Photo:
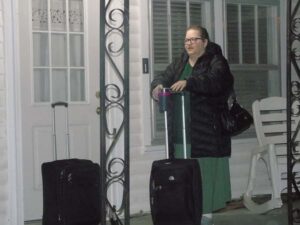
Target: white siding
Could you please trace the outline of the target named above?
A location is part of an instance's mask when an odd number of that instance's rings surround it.
[[[4,55],[4,36],[3,13],[3,9],[2,4],[3,4],[2,0],[0,2],[0,224],[8,224],[9,211],[8,206],[8,200],[9,196],[8,189],[8,154],[7,149],[6,118],[6,93],[5,76],[6,78],[4,63],[5,62]]]
[[[132,215],[140,211],[145,209],[145,205],[147,201],[147,194],[145,193],[147,180],[145,179],[147,172],[145,169],[145,163],[141,163],[143,159],[142,153],[143,151],[143,135],[142,112],[142,101],[143,103],[142,95],[143,86],[142,88],[141,54],[140,52],[141,46],[140,37],[141,39],[139,20],[140,16],[139,7],[140,1],[136,0],[132,0],[130,3],[130,51],[130,163],[130,197],[130,211]]]

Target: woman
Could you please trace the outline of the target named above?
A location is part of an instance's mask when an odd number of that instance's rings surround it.
[[[223,134],[220,118],[222,111],[226,109],[228,96],[233,86],[233,77],[230,71],[227,61],[222,54],[221,48],[216,44],[209,41],[209,36],[207,30],[200,26],[192,25],[186,31],[184,43],[185,50],[183,54],[169,65],[164,72],[156,76],[151,84],[152,96],[155,100],[158,100],[158,95],[163,87],[170,87],[173,92],[187,91],[186,99],[187,137],[190,142],[190,156],[198,159],[201,168],[203,191],[203,215],[202,224],[211,224],[211,213],[226,206],[226,202],[231,199],[230,179],[229,170],[229,158],[231,154],[231,141],[230,136]],[[182,157],[182,142],[180,136],[177,132],[180,128],[180,102],[178,96],[174,95],[170,118],[173,126],[169,128],[170,146],[171,155],[175,154],[175,157]]]

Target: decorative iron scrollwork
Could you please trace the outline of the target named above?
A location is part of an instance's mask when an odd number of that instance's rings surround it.
[[[300,160],[300,153],[298,149],[300,144],[296,141],[296,137],[299,136],[300,124],[292,124],[293,117],[300,117],[300,82],[297,80],[300,80],[300,69],[299,65],[300,61],[300,22],[299,11],[300,1],[290,0],[287,3],[287,13],[288,17],[287,21],[288,33],[287,54],[288,52],[287,65],[287,107],[288,131],[287,135],[288,147],[288,224],[291,225],[300,221],[300,211],[294,204],[294,200],[295,196],[293,190],[295,191],[297,195],[296,198],[299,198],[300,194],[299,187],[299,175],[296,170],[296,167],[299,166]],[[291,126],[296,126],[296,131],[292,133],[291,130]]]
[[[113,206],[116,213],[124,215],[125,224],[129,224],[129,71],[128,67],[129,49],[129,29],[129,0],[120,1],[107,0],[100,2],[100,15],[102,19],[100,19],[100,52],[100,68],[101,72],[100,77],[100,83],[101,97],[100,102],[101,114],[101,165],[106,165],[101,167],[102,181],[102,191],[107,200],[107,204],[102,203],[102,215],[101,224],[105,225],[106,221],[106,209],[107,205]],[[121,189],[118,194],[122,199],[110,199],[110,190]]]

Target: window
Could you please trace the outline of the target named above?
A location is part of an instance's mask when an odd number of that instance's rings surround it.
[[[186,28],[191,24],[202,24],[204,27],[210,16],[210,12],[209,1],[189,0],[151,0],[152,18],[152,50],[153,48],[152,57],[152,76],[164,70],[166,67],[174,58],[179,57],[184,48],[183,42]],[[159,113],[156,103],[152,103],[152,143],[162,143],[164,128],[164,123],[163,114]],[[206,28],[210,31],[210,26]]]
[[[230,1],[228,0],[226,4],[226,23],[227,27],[226,38],[227,58],[235,78],[235,89],[240,103],[246,108],[251,111],[252,103],[255,99],[260,99],[269,96],[276,96],[280,95],[281,85],[280,70],[279,66],[278,41],[279,28],[277,23],[278,17],[278,11],[279,1],[257,1],[253,0],[243,1]],[[236,138],[242,138],[255,136],[254,128],[252,128]]]
[[[33,69],[34,103],[40,103],[53,102],[57,101],[80,102],[86,101],[86,75],[84,55],[84,28],[83,5],[83,0],[32,0],[32,26],[33,48]]]

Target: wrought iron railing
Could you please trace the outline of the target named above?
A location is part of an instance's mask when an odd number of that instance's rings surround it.
[[[299,144],[296,140],[297,135],[299,135],[300,124],[296,124],[297,128],[295,133],[291,131],[292,122],[292,117],[300,116],[300,82],[297,80],[300,80],[300,10],[300,0],[288,0],[287,3],[287,71],[287,115],[287,140],[288,146],[287,150],[288,156],[288,203],[288,225],[299,224],[300,220],[300,210],[296,207],[294,199],[299,199],[300,194],[296,177],[298,175],[294,172],[296,167],[299,162],[299,153],[296,148]]]
[[[129,225],[129,0],[100,0],[100,128],[100,134],[101,190],[102,197],[101,206],[101,225],[105,225],[109,215],[110,205],[114,207],[118,215],[124,215],[124,225]],[[114,196],[122,196],[118,198]]]

